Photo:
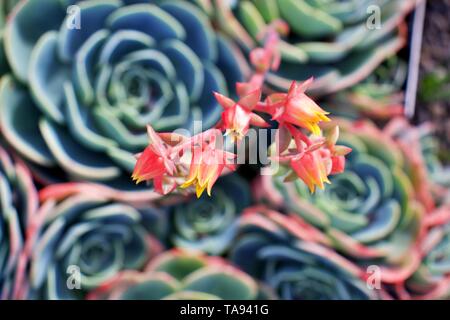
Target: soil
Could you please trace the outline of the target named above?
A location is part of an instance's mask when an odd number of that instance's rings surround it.
[[[436,130],[436,134],[440,142],[442,156],[444,161],[450,163],[450,46],[450,0],[428,0],[425,22],[420,74],[421,83],[417,108],[416,119],[419,123],[430,121],[435,125]],[[425,84],[426,79],[431,77],[441,79],[446,78],[441,85],[429,86],[426,93]]]

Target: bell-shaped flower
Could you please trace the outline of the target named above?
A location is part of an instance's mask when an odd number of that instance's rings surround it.
[[[200,146],[194,146],[192,152],[192,159],[188,176],[185,183],[181,185],[181,188],[188,188],[194,184],[195,188],[198,199],[206,189],[208,194],[211,197],[211,189],[218,178],[226,167],[234,171],[235,167],[233,161],[236,155],[219,149],[217,149],[210,144],[204,148]]]
[[[224,108],[224,112],[222,114],[222,128],[226,131],[226,135],[230,135],[233,141],[240,141],[248,132],[250,125],[263,126],[263,127],[268,125],[261,117],[254,113],[252,111],[260,101],[261,95],[261,90],[257,89],[245,95],[236,104],[233,100],[218,93],[215,93],[215,96],[220,105]]]
[[[292,168],[297,175],[308,187],[312,194],[315,190],[317,185],[320,189],[324,189],[324,183],[330,183],[328,177],[327,166],[326,164],[328,159],[322,157],[322,149],[317,149],[312,151],[307,151],[291,159],[290,164]]]
[[[143,152],[137,155],[137,161],[132,176],[133,180],[137,183],[144,181],[155,180],[155,191],[165,194],[163,186],[164,176],[167,175],[173,175],[175,168],[175,163],[170,159],[169,149],[151,126],[147,126],[147,131],[149,136],[150,142],[149,146],[145,148]]]
[[[222,113],[222,117],[223,127],[227,129],[225,134],[230,136],[233,142],[242,140],[248,132],[250,125],[251,116],[251,112],[245,109],[238,104],[237,104],[231,108],[227,109]]]
[[[308,86],[312,83],[313,79],[312,78],[302,83],[292,82],[291,86],[287,94],[277,93],[270,95],[267,99],[267,104],[272,110],[273,119],[278,121],[292,124],[307,129],[316,135],[320,135],[320,128],[318,124],[323,121],[327,122],[331,120],[327,116],[328,113],[321,108],[309,97],[304,93]]]
[[[264,30],[258,35],[259,40],[264,42],[265,44],[263,48],[257,48],[253,49],[250,53],[250,60],[251,64],[255,67],[257,73],[265,73],[271,70],[278,70],[281,62],[281,54],[279,46],[280,35],[287,35],[289,31],[289,26],[284,21],[280,20],[275,20]]]
[[[132,176],[133,180],[135,180],[137,184],[143,181],[147,181],[163,175],[166,171],[166,167],[164,165],[164,161],[162,157],[153,151],[153,149],[149,146],[144,149],[144,150],[138,157]]]

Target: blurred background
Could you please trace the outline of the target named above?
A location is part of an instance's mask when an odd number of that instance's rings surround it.
[[[450,0],[14,0],[0,0],[0,299],[280,299],[284,300],[423,299],[446,299],[450,298]],[[210,197],[175,193],[164,197],[155,192],[151,183],[134,184],[131,178],[137,154],[149,144],[145,125],[150,124],[158,131],[193,130],[194,121],[201,121],[205,129],[215,125],[223,111],[211,92],[215,91],[236,99],[235,83],[248,80],[253,71],[247,57],[252,49],[263,45],[258,34],[278,18],[288,23],[291,32],[280,40],[281,68],[267,73],[263,95],[287,90],[293,80],[316,79],[307,92],[341,128],[340,144],[352,147],[344,173],[331,177],[332,184],[312,195],[302,181],[286,182],[280,177],[261,175],[261,165],[241,165],[236,172],[220,177]]]

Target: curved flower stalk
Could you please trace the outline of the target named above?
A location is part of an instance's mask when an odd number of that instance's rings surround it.
[[[396,56],[388,59],[370,74],[370,76],[363,81],[353,86],[330,97],[325,104],[329,104],[334,113],[338,115],[344,115],[347,117],[359,117],[363,116],[375,119],[390,119],[393,117],[403,115],[404,111],[403,103],[404,99],[403,87],[406,82],[407,72],[407,64],[402,60]]]
[[[72,185],[62,185],[60,190],[57,185],[42,190],[39,195],[45,209],[39,218],[40,222],[34,230],[30,231],[30,239],[28,245],[30,246],[29,271],[26,276],[30,278],[30,294],[22,298],[55,299],[76,299],[83,298],[87,292],[95,288],[103,282],[111,279],[123,269],[142,269],[151,258],[162,250],[162,246],[157,239],[165,236],[166,228],[164,213],[152,207],[116,200],[116,193],[108,193],[104,187],[91,184],[81,184],[76,187]]]
[[[376,290],[369,290],[364,281],[367,277],[366,272],[328,247],[317,244],[313,241],[325,238],[323,234],[306,223],[296,215],[285,215],[263,207],[254,207],[246,210],[240,220],[239,235],[232,247],[229,259],[243,270],[256,278],[261,280],[275,291],[282,300],[346,300],[377,299],[380,293]]]
[[[31,0],[20,2],[6,25],[5,40],[7,59],[13,72],[5,77],[0,84],[0,123],[3,136],[40,173],[59,168],[66,174],[64,179],[100,181],[118,188],[124,183],[128,183],[127,175],[132,172],[135,162],[133,155],[147,145],[146,125],[150,123],[159,130],[182,128],[191,129],[194,120],[201,120],[204,127],[209,128],[220,118],[221,107],[209,93],[218,91],[233,95],[234,83],[243,79],[240,55],[225,38],[213,30],[206,16],[198,7],[186,1],[110,0],[88,1],[58,0]]]
[[[170,241],[177,247],[197,250],[214,255],[221,255],[226,251],[235,235],[238,218],[244,208],[248,207],[251,203],[251,196],[250,189],[246,181],[235,174],[231,174],[223,177],[219,180],[211,197],[204,196],[198,199],[191,199],[187,201],[183,201],[170,209],[171,217]]]
[[[152,126],[148,125],[149,145],[142,153],[135,155],[138,159],[132,177],[137,183],[144,181],[153,181],[156,191],[162,194],[167,194],[179,188],[183,189],[194,186],[198,198],[206,189],[210,196],[212,187],[224,170],[234,170],[236,154],[226,151],[230,149],[224,137],[228,135],[232,144],[231,148],[238,147],[252,126],[266,128],[270,126],[260,114],[265,114],[278,123],[278,134],[271,148],[271,161],[284,164],[292,169],[291,179],[300,178],[313,193],[316,187],[323,189],[325,183],[329,183],[328,176],[343,172],[345,167],[345,157],[352,149],[342,146],[337,146],[336,142],[339,134],[339,127],[334,127],[324,138],[319,124],[331,121],[328,117],[328,113],[319,106],[305,93],[314,81],[313,77],[302,83],[293,81],[287,93],[281,92],[271,94],[261,101],[263,81],[270,70],[277,70],[280,62],[280,52],[278,46],[281,34],[287,34],[288,30],[287,25],[281,21],[274,21],[270,26],[261,31],[264,39],[264,47],[256,48],[250,52],[250,60],[255,70],[249,81],[235,84],[240,99],[236,101],[218,92],[214,92],[215,98],[223,108],[222,117],[215,127],[192,137],[175,133],[156,133]]]
[[[89,294],[88,299],[139,300],[158,300],[162,299],[173,300],[216,300],[220,299],[229,300],[253,300],[259,298],[259,289],[257,283],[248,275],[237,269],[221,258],[217,257],[208,257],[198,253],[179,250],[172,250],[163,253],[152,260],[144,272],[128,271],[123,271],[110,281],[106,282]]]
[[[392,136],[398,143],[404,153],[409,160],[408,172],[414,183],[417,190],[419,190],[422,202],[425,203],[428,211],[433,210],[436,202],[439,203],[450,202],[450,168],[443,165],[439,159],[439,148],[436,139],[433,135],[434,130],[432,124],[428,123],[423,124],[417,127],[410,125],[404,118],[397,118],[389,123],[385,131]]]
[[[37,192],[28,169],[20,162],[15,162],[1,146],[0,149],[0,300],[10,299],[14,298],[19,291],[26,289],[28,280],[19,276],[23,266],[22,261],[25,257],[24,250],[27,233],[27,229],[33,225],[35,217],[37,214],[39,205]]]
[[[339,123],[343,131],[339,142],[353,150],[348,157],[345,172],[330,178],[331,185],[325,189],[312,194],[299,182],[287,183],[280,177],[272,176],[263,176],[255,188],[258,198],[263,199],[274,206],[296,215],[314,228],[320,231],[321,237],[318,242],[330,246],[356,262],[364,268],[374,265],[380,266],[382,281],[389,283],[400,283],[409,276],[419,264],[419,256],[416,248],[423,219],[424,207],[419,194],[413,187],[413,183],[404,170],[406,160],[398,144],[382,131],[369,122],[350,123],[343,121]]]
[[[293,0],[251,0],[237,1],[213,0],[214,8],[214,16],[220,28],[234,38],[246,52],[259,45],[259,31],[276,19],[282,19],[289,24],[293,34],[280,43],[282,60],[279,70],[270,73],[267,78],[267,85],[274,90],[287,90],[292,80],[303,81],[313,75],[317,80],[311,88],[311,94],[320,95],[338,91],[351,86],[366,78],[377,66],[404,46],[407,36],[404,23],[405,15],[415,6],[415,1],[391,0],[348,0],[344,1],[332,0],[305,1]]]
[[[405,283],[396,287],[396,292],[399,298],[406,299],[418,299],[422,300],[435,299],[450,299],[450,257],[449,253],[450,239],[450,206],[446,205],[437,209],[426,217],[425,224],[424,236],[421,242],[420,250],[422,258],[421,264],[411,277],[405,281]]]

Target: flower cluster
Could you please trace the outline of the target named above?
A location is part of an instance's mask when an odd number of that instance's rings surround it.
[[[211,196],[211,188],[225,168],[233,171],[235,166],[233,161],[237,155],[225,150],[224,136],[229,137],[233,143],[239,144],[249,131],[250,126],[261,127],[270,127],[263,115],[267,116],[278,123],[278,132],[276,140],[271,148],[276,151],[271,153],[271,160],[289,167],[293,171],[288,177],[297,176],[307,184],[311,192],[315,191],[316,186],[323,189],[325,183],[329,183],[328,175],[344,172],[345,155],[351,152],[351,148],[335,145],[339,135],[339,128],[335,127],[324,135],[319,125],[323,122],[329,122],[328,113],[315,103],[305,92],[314,80],[312,78],[302,83],[293,82],[287,93],[272,93],[262,100],[262,90],[265,75],[268,71],[278,68],[280,61],[280,53],[278,49],[279,33],[287,33],[287,25],[280,21],[274,21],[261,36],[265,38],[265,46],[251,51],[250,56],[255,72],[248,82],[237,83],[236,88],[239,98],[238,102],[220,93],[214,92],[215,97],[223,109],[222,117],[215,127],[192,137],[167,133],[158,134],[148,125],[150,144],[142,153],[137,155],[137,161],[132,178],[138,182],[152,180],[156,191],[162,194],[170,193],[178,187],[185,188],[194,186],[198,198],[206,190]]]
[[[0,0],[0,299],[216,299],[351,300],[382,299],[450,299],[450,169],[440,159],[450,159],[447,151],[436,143],[433,124],[412,125],[405,117],[391,118],[403,113],[401,88],[407,75],[403,63],[394,57],[381,63],[405,42],[404,16],[416,1],[378,0],[383,28],[376,28],[376,18],[367,20],[367,8],[373,0],[27,0]]]
[[[158,135],[151,126],[148,126],[148,131],[151,143],[142,153],[137,155],[137,161],[133,174],[133,178],[138,182],[146,180],[154,180],[155,191],[164,194],[171,193],[176,187],[187,188],[191,186],[195,186],[195,190],[198,197],[206,190],[210,196],[212,187],[225,168],[232,170],[235,168],[233,160],[235,155],[217,146],[217,137],[223,137],[218,129],[211,129],[190,138],[180,135],[176,135],[177,144],[170,145],[174,137],[173,133],[168,135],[164,134]]]

